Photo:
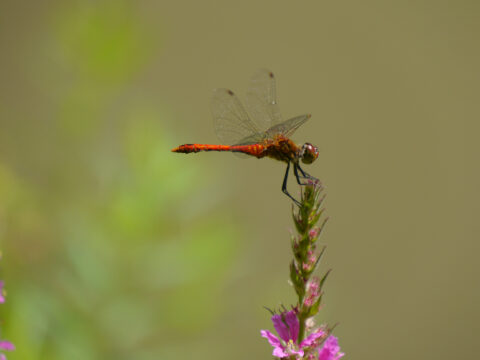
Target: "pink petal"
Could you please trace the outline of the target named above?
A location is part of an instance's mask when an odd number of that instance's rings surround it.
[[[276,314],[274,315],[273,315],[271,319],[273,323],[274,327],[280,338],[286,342],[290,340],[289,334],[289,330],[287,326],[283,320],[281,315]]]
[[[300,348],[309,347],[315,342],[315,340],[323,336],[324,336],[325,332],[322,330],[320,329],[315,332],[311,334],[301,342],[300,347]]]
[[[329,336],[325,342],[322,348],[319,352],[319,360],[337,360],[344,356],[344,355],[345,354],[340,352],[340,348],[338,344],[338,340],[337,338],[333,336]]]
[[[280,348],[275,348],[272,355],[275,357],[282,358],[290,356],[282,349]]]
[[[270,332],[266,330],[261,330],[261,336],[268,339],[269,343],[274,347],[273,354],[273,356],[281,358],[289,356],[287,355],[289,354],[285,352],[283,346],[280,341],[275,335]]]
[[[5,350],[10,351],[15,350],[15,346],[10,342],[5,340],[1,340],[0,343],[0,348],[1,350]]]
[[[269,342],[273,347],[281,347],[281,343],[279,339],[273,334],[270,331],[266,330],[261,330],[261,336],[267,339]]]
[[[296,343],[298,338],[299,330],[299,322],[297,316],[294,311],[290,311],[285,314],[285,319],[288,327],[290,331],[289,332],[289,339],[291,339]]]
[[[0,360],[7,360],[6,356],[4,354],[0,354]]]
[[[296,354],[300,356],[300,358],[304,356],[304,351],[300,349],[299,350],[295,350],[294,349],[290,350],[291,355],[292,354]]]

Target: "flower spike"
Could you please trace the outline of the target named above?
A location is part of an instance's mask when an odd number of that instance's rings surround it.
[[[278,359],[287,358],[291,360],[307,359],[312,360],[338,360],[344,355],[340,350],[337,338],[331,335],[333,327],[322,326],[315,328],[313,317],[320,310],[324,284],[332,269],[328,270],[322,277],[312,276],[313,272],[318,266],[326,247],[322,246],[318,252],[316,243],[324,228],[328,218],[324,219],[319,226],[317,225],[325,210],[321,207],[326,195],[322,194],[323,186],[318,182],[312,182],[303,188],[299,207],[292,207],[292,216],[298,234],[291,237],[291,246],[293,254],[293,259],[290,263],[290,283],[298,296],[298,303],[289,310],[282,306],[280,312],[276,313],[267,308],[272,314],[272,322],[278,336],[267,330],[261,330],[261,336],[267,339],[273,348],[273,356]]]

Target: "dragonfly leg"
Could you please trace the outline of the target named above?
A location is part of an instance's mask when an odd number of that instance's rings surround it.
[[[298,184],[301,185],[305,185],[301,182],[300,177],[298,173],[298,169],[300,167],[296,164],[294,164],[294,174],[296,178]],[[302,175],[303,175],[303,171],[301,170],[302,171]]]
[[[294,173],[298,184],[301,185],[307,185],[311,184],[312,180],[315,184],[316,183],[320,181],[316,178],[307,173],[301,168],[299,164],[294,164]],[[303,182],[301,181],[300,178],[306,179],[311,181]],[[300,177],[298,172],[299,170],[302,176],[301,175]]]
[[[287,167],[284,178],[282,186],[282,192],[287,195],[290,199],[292,199],[297,206],[301,206],[300,202],[291,196],[287,189],[287,183],[290,166],[290,162],[287,162]],[[298,182],[298,174],[295,174],[297,179]]]

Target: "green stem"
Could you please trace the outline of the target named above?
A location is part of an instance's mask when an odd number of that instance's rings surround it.
[[[303,189],[300,207],[293,211],[293,217],[298,234],[298,236],[292,239],[292,247],[294,254],[294,259],[290,273],[291,281],[298,296],[298,313],[299,327],[298,344],[306,337],[306,320],[317,313],[320,305],[320,299],[312,303],[305,304],[305,299],[308,299],[307,288],[308,283],[314,270],[317,266],[324,249],[318,254],[315,253],[317,239],[326,221],[323,221],[320,227],[315,227],[321,216],[324,210],[320,208],[323,198],[319,196],[322,190],[322,186],[318,183],[310,185],[306,185]],[[321,289],[318,289],[319,299]],[[312,233],[311,229],[316,229]],[[324,284],[322,282],[319,287]]]
[[[301,343],[305,337],[305,323],[306,319],[302,319],[304,318],[300,315],[299,316],[299,330],[298,343]]]

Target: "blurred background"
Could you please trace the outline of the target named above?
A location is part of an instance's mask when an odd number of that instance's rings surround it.
[[[271,359],[271,348],[258,331],[272,328],[266,306],[273,308],[296,300],[287,282],[290,256],[291,202],[280,191],[285,166],[272,160],[241,159],[224,153],[174,154],[169,149],[185,142],[217,143],[209,108],[212,88],[228,87],[243,96],[252,72],[264,66],[276,73],[280,108],[285,118],[311,112],[313,116],[294,136],[298,142],[310,141],[321,148],[318,161],[305,169],[325,182],[327,212],[331,219],[321,241],[329,246],[320,271],[332,268],[318,322],[340,323],[335,330],[347,359],[432,359],[475,358],[480,331],[479,206],[478,144],[480,105],[480,2],[472,0],[454,1],[235,1],[21,1],[0,1],[0,222],[1,274],[8,292],[7,303],[0,308],[1,337],[13,341],[17,348],[8,359],[222,359]],[[291,181],[290,192],[298,195],[298,187]]]

